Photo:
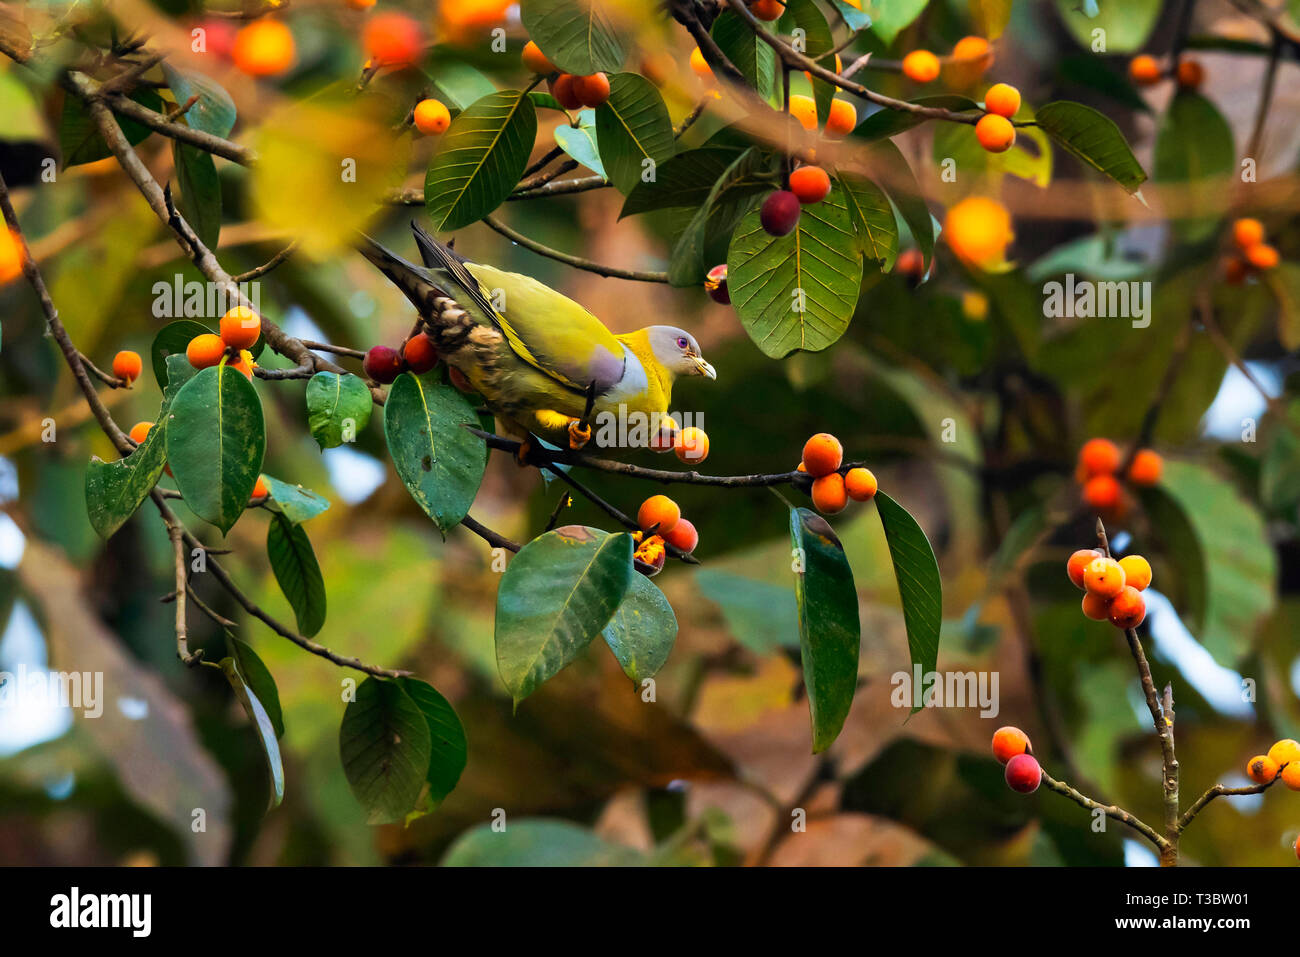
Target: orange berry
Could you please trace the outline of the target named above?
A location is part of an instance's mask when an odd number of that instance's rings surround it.
[[[838,53],[835,56],[835,62],[834,71],[837,75],[843,72],[843,63]],[[804,71],[804,75],[811,83],[813,80],[813,74],[809,71]]]
[[[878,488],[876,477],[870,470],[864,467],[856,467],[849,470],[845,476],[845,486],[850,498],[856,501],[865,501],[874,497]]]
[[[637,569],[648,577],[653,577],[659,573],[665,565],[667,556],[664,538],[657,534],[648,536],[637,546],[634,552],[634,559],[649,567],[649,570]]]
[[[967,36],[958,41],[951,54],[953,60],[978,66],[982,70],[987,69],[993,62],[992,52],[988,40],[977,36]]]
[[[843,447],[837,438],[827,433],[818,433],[806,441],[802,454],[802,462],[809,474],[816,479],[836,471],[840,466],[843,458]]]
[[[790,173],[789,188],[803,205],[821,202],[831,191],[831,181],[829,176],[820,166],[804,165]]]
[[[234,349],[248,349],[258,340],[261,329],[261,317],[247,306],[240,305],[232,308],[223,315],[219,323],[220,337],[227,346]]]
[[[1259,784],[1269,784],[1275,779],[1280,769],[1278,763],[1266,755],[1258,755],[1251,758],[1247,766],[1247,776],[1253,781]]]
[[[697,464],[703,462],[709,453],[709,438],[703,429],[691,426],[681,430],[676,436],[673,448],[676,455],[681,462],[688,464]]]
[[[448,372],[449,380],[453,386],[463,393],[468,394],[474,394],[478,391],[469,380],[465,374],[455,367],[449,365]]]
[[[1128,480],[1138,486],[1147,487],[1155,485],[1160,479],[1163,471],[1163,461],[1160,455],[1149,449],[1142,449],[1135,456],[1128,473]]]
[[[1284,767],[1281,771],[1282,782],[1290,789],[1294,791],[1300,791],[1300,763],[1293,762]]]
[[[411,65],[419,60],[424,42],[422,29],[415,20],[401,13],[390,12],[377,15],[367,22],[362,35],[362,45],[368,57],[374,62],[382,66],[403,67]]]
[[[1121,464],[1120,450],[1114,442],[1103,438],[1093,438],[1084,443],[1079,452],[1078,461],[1083,473],[1090,478],[1097,475],[1114,474]]]
[[[801,460],[796,469],[796,471],[801,472],[807,474],[807,467]]]
[[[252,500],[264,499],[270,495],[270,489],[263,476],[259,475],[256,481],[252,496]]]
[[[1178,63],[1176,73],[1177,81],[1180,87],[1193,90],[1199,87],[1204,79],[1204,69],[1198,61],[1191,59],[1184,59]]]
[[[586,76],[576,77],[573,84],[573,91],[584,107],[597,108],[608,101],[610,94],[610,83],[606,74],[601,72]]]
[[[1110,599],[1095,594],[1091,592],[1086,592],[1082,600],[1082,610],[1084,615],[1092,620],[1103,621],[1109,619],[1110,609]]]
[[[155,423],[147,421],[141,421],[132,426],[128,434],[131,439],[138,445],[143,444],[146,439],[149,432],[153,427]]]
[[[895,271],[914,285],[919,284],[925,277],[925,267],[924,256],[918,248],[912,247],[900,252],[895,264]]]
[[[917,83],[924,84],[931,82],[938,77],[941,69],[940,61],[936,55],[926,50],[914,50],[906,55],[902,62],[902,71],[906,77]]]
[[[521,56],[522,63],[531,73],[548,76],[556,72],[557,68],[542,52],[535,42],[530,40],[525,44]]]
[[[138,353],[128,350],[123,350],[116,354],[112,363],[112,372],[114,376],[125,381],[128,385],[138,378],[142,370],[142,360]]]
[[[1084,587],[1090,593],[1109,599],[1119,594],[1126,586],[1126,577],[1124,571],[1117,561],[1103,555],[1088,563],[1084,569]]]
[[[695,74],[702,80],[710,84],[714,83],[715,79],[712,69],[704,57],[701,51],[697,45],[690,55],[689,61],[690,67]]]
[[[438,363],[439,356],[436,346],[427,334],[421,332],[410,338],[404,345],[402,351],[402,356],[408,367],[414,374],[421,374],[430,370]]]
[[[998,83],[989,88],[985,95],[985,108],[989,113],[998,115],[1008,118],[1013,117],[1019,109],[1021,104],[1021,95],[1017,88],[1005,83]]]
[[[645,500],[638,511],[637,519],[639,527],[648,533],[653,527],[658,535],[662,535],[672,530],[681,518],[680,508],[675,501],[665,495],[659,494]]]
[[[430,98],[420,101],[413,110],[413,123],[422,134],[429,135],[437,135],[446,131],[450,124],[451,118],[448,108],[438,100]]]
[[[661,420],[658,430],[649,438],[648,447],[655,452],[666,452],[674,450],[680,434],[680,427],[677,421],[670,415],[664,415]]]
[[[995,731],[992,740],[992,749],[994,757],[1003,765],[1019,754],[1031,753],[1031,741],[1021,729],[1011,726],[1004,726]]]
[[[1253,246],[1263,242],[1265,238],[1265,231],[1263,225],[1258,219],[1250,218],[1240,218],[1234,221],[1232,229],[1233,240],[1239,249],[1246,250]]]
[[[841,137],[850,134],[857,125],[857,114],[856,107],[849,101],[841,99],[833,99],[830,104],[828,117],[825,128],[825,132],[828,137]]]
[[[1268,751],[1268,757],[1274,761],[1280,766],[1285,766],[1295,764],[1300,764],[1300,743],[1293,739],[1282,739],[1274,744]]]
[[[1276,248],[1266,243],[1258,243],[1245,250],[1245,258],[1250,265],[1257,269],[1264,270],[1271,269],[1277,266],[1280,260],[1279,254]]]
[[[1150,585],[1152,578],[1152,572],[1150,564],[1142,555],[1128,555],[1118,561],[1125,574],[1126,585],[1134,588],[1140,592],[1144,590]]]
[[[282,74],[291,67],[295,59],[295,41],[287,25],[275,20],[264,19],[255,21],[240,29],[235,36],[232,51],[232,60],[238,68],[249,75],[261,77]]]
[[[1071,581],[1079,588],[1084,588],[1084,571],[1087,565],[1097,558],[1104,555],[1097,549],[1088,548],[1075,551],[1067,561],[1067,574]]]
[[[975,124],[975,132],[977,140],[985,150],[996,153],[1005,152],[1014,144],[1016,137],[1016,131],[1011,122],[1003,116],[992,113],[987,113]]]
[[[779,19],[785,11],[785,4],[779,0],[753,0],[749,5],[750,11],[757,19],[770,22]]]
[[[374,6],[377,0],[346,0],[348,6],[353,9],[358,10],[365,10]]]
[[[965,263],[980,267],[995,266],[1005,261],[1006,248],[1014,237],[1009,211],[999,202],[988,197],[974,196],[963,200],[950,208],[945,216],[943,232],[945,240],[954,253]]]
[[[187,357],[192,366],[197,369],[202,369],[218,365],[226,351],[226,345],[219,335],[208,333],[194,337],[188,345],[186,351]]]
[[[817,112],[815,101],[810,97],[799,94],[792,94],[789,101],[789,112],[807,131],[815,131],[818,126]]]
[[[1122,489],[1118,481],[1111,475],[1097,475],[1087,481],[1082,489],[1082,499],[1084,503],[1094,509],[1104,511],[1118,508],[1122,499]]]
[[[252,353],[246,349],[242,349],[234,360],[228,363],[230,367],[242,373],[245,377],[251,381],[254,376],[255,363],[253,361]]]
[[[1163,72],[1156,59],[1152,56],[1144,54],[1135,57],[1129,62],[1129,76],[1135,83],[1145,86],[1153,85],[1161,80]]]
[[[682,517],[669,531],[663,534],[664,541],[687,553],[692,553],[697,546],[700,539],[694,524]]]
[[[1145,602],[1138,589],[1131,586],[1126,586],[1110,600],[1109,619],[1112,624],[1121,629],[1136,628],[1145,619]]]
[[[7,228],[0,228],[0,286],[17,278],[22,273],[24,258],[23,246],[17,234]]]
[[[581,109],[582,105],[575,88],[576,77],[571,74],[561,73],[549,84],[552,93],[563,109],[571,111]]]
[[[847,505],[848,500],[844,477],[835,471],[814,479],[811,492],[812,500],[816,509],[824,514],[834,514],[843,510]]]

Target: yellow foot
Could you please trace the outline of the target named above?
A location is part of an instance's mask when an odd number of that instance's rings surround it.
[[[571,450],[581,450],[591,440],[592,430],[590,425],[584,425],[579,419],[572,419],[568,425],[569,444]]]

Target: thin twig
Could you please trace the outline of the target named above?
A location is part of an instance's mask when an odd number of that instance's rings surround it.
[[[625,269],[607,266],[577,256],[552,249],[518,232],[492,215],[483,216],[483,222],[495,231],[514,242],[541,255],[583,270],[607,277],[645,282],[668,283],[668,274],[664,272],[651,272]]]
[[[1043,769],[1042,781],[1050,790],[1067,797],[1089,810],[1101,810],[1108,816],[1125,824],[1142,834],[1164,853],[1170,842],[1163,837],[1152,827],[1128,811],[1115,805],[1105,805],[1085,795],[1065,782],[1055,779]]]

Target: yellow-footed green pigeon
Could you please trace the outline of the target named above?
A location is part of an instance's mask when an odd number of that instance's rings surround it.
[[[617,336],[580,304],[530,277],[467,261],[412,221],[424,267],[413,265],[366,236],[359,250],[415,304],[423,328],[448,364],[463,374],[482,397],[504,431],[526,439],[528,432],[563,446],[582,447],[590,433],[579,427],[590,393],[594,398],[592,420],[603,422],[602,414],[639,414],[651,438],[675,426],[668,417],[673,381],[679,376],[716,376],[715,370],[702,356],[698,342],[690,333],[669,325],[653,325]],[[628,418],[627,434],[635,433],[637,419]]]

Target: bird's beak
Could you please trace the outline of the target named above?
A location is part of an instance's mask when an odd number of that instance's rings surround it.
[[[714,367],[701,357],[693,357],[699,374],[707,377],[716,381],[716,371]]]

